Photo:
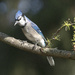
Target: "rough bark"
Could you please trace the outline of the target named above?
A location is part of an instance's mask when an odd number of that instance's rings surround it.
[[[1,32],[0,33],[0,41],[4,41],[3,42],[8,44],[12,46],[22,50],[27,51],[38,54],[46,56],[50,56],[59,57],[70,59],[68,58],[73,59],[75,59],[75,51],[71,51],[73,50],[70,51],[64,50],[59,50],[56,48],[42,48],[39,46],[35,47],[37,48],[33,50],[34,44],[29,43],[26,41],[21,40],[17,39],[16,39],[13,37],[8,36],[8,35]]]

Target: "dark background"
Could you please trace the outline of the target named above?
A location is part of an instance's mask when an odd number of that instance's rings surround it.
[[[9,35],[18,39],[25,40],[27,40],[23,33],[18,25],[14,27],[15,17],[16,12],[19,10],[20,10],[28,17],[39,26],[43,33],[45,37],[50,39],[52,35],[63,23],[63,22],[69,18],[71,18],[72,21],[75,15],[75,1],[73,0],[0,0],[0,32],[3,32]],[[2,42],[0,42],[0,75],[75,75],[75,65],[74,67],[75,62],[74,60],[58,58],[54,57],[56,65],[53,67],[51,67],[47,61],[46,57],[31,53],[20,50],[16,48],[10,46]],[[61,36],[61,41],[53,41],[53,47],[57,47],[59,49],[68,50],[72,50],[72,41],[71,43],[72,35],[72,30],[68,31],[65,31],[64,27],[60,33],[59,33]]]

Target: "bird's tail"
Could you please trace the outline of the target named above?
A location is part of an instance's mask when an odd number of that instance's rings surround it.
[[[49,63],[51,66],[55,66],[55,63],[53,57],[49,56],[47,56],[47,59]]]

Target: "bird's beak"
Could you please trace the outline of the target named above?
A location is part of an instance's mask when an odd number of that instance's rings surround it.
[[[14,25],[15,27],[18,23],[18,20],[17,22],[16,20]]]

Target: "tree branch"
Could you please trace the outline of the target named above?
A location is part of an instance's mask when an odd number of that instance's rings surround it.
[[[56,48],[42,48],[39,46],[35,47],[37,48],[33,50],[34,44],[31,44],[26,41],[21,41],[23,40],[16,39],[13,37],[11,37],[1,32],[0,33],[0,41],[2,41],[14,47],[18,48],[22,50],[27,51],[38,54],[46,56],[50,56],[59,57],[66,58],[75,59],[75,51],[71,51],[73,50],[69,51],[63,50],[59,50]]]

